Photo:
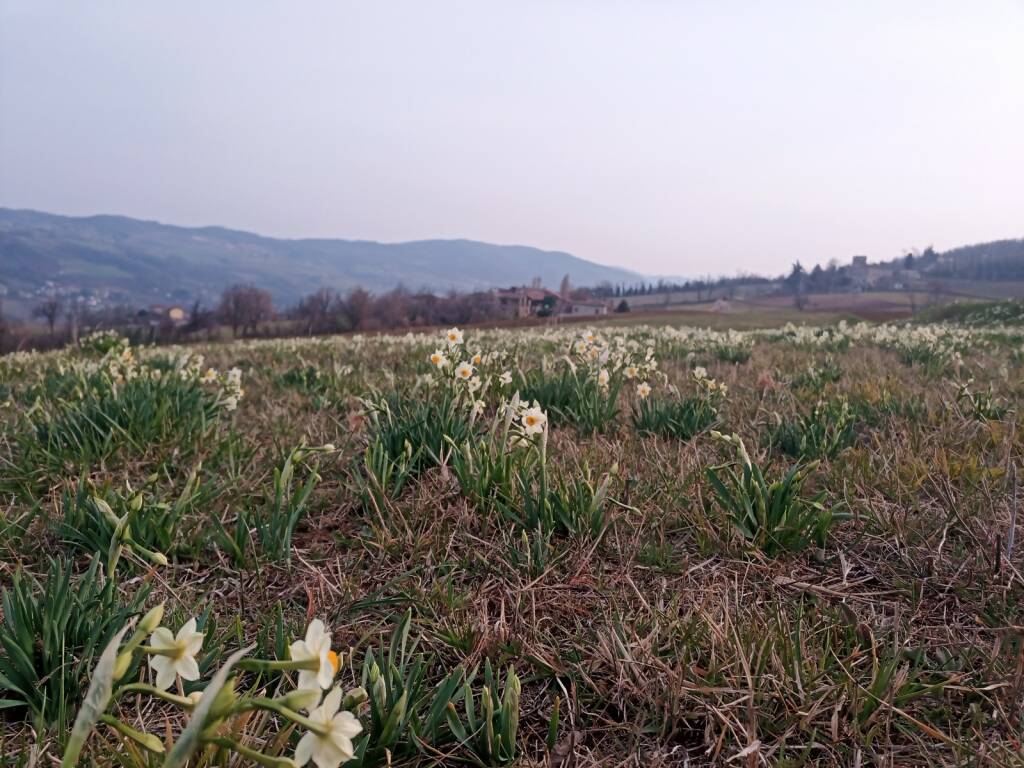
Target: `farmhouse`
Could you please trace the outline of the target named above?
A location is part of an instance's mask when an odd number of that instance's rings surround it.
[[[493,291],[493,296],[508,317],[515,318],[561,316],[595,316],[608,314],[607,302],[595,299],[585,299],[575,300],[541,287],[535,286],[528,287],[524,286]]]

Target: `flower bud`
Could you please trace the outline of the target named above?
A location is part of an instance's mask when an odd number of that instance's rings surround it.
[[[93,503],[107,521],[113,525],[117,526],[120,522],[120,518],[117,517],[107,502],[100,498],[94,496],[92,499]]]
[[[131,663],[132,657],[132,652],[122,652],[117,656],[112,676],[115,682],[121,680],[127,672]]]
[[[164,604],[160,603],[144,615],[139,624],[139,631],[145,634],[150,634],[159,626],[163,616],[164,610]]]
[[[342,709],[352,711],[368,699],[368,695],[365,689],[360,686],[351,690],[345,694],[341,706]]]
[[[277,700],[284,706],[293,710],[310,710],[316,707],[320,700],[321,696],[320,689],[298,689]]]

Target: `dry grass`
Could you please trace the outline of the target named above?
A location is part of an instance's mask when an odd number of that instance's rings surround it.
[[[1012,416],[992,422],[973,420],[956,408],[952,375],[930,377],[870,344],[833,354],[842,376],[815,393],[794,391],[785,382],[825,353],[780,342],[758,342],[746,364],[724,364],[708,354],[662,358],[660,369],[670,382],[685,387],[693,361],[731,388],[722,418],[770,468],[786,467],[788,460],[764,445],[764,430],[772,412],[788,418],[813,398],[848,398],[871,414],[857,423],[855,444],[818,468],[811,482],[853,515],[830,532],[825,546],[770,559],[745,547],[713,502],[704,468],[728,460],[728,452],[706,435],[687,442],[637,434],[625,418],[606,434],[583,435],[556,423],[548,450],[555,472],[572,475],[585,463],[603,472],[616,466],[610,524],[600,539],[560,538],[541,572],[530,572],[514,557],[522,535],[471,506],[446,466],[428,468],[378,519],[363,513],[352,486],[366,426],[356,397],[386,369],[406,381],[420,365],[407,350],[329,340],[297,346],[276,343],[214,346],[203,349],[212,365],[244,367],[246,392],[237,412],[181,467],[157,445],[85,469],[95,486],[137,484],[157,470],[153,490],[171,497],[198,465],[204,497],[182,525],[182,545],[167,568],[128,567],[119,585],[126,594],[149,582],[152,602],[167,600],[172,625],[204,610],[217,619],[216,640],[232,648],[268,626],[279,604],[293,633],[317,615],[335,632],[335,647],[361,649],[389,633],[398,615],[409,608],[439,671],[491,659],[497,667],[514,663],[523,681],[522,764],[571,766],[1024,764],[1020,741],[1024,677],[1021,557],[1005,553],[1023,439]],[[291,565],[254,560],[239,568],[214,539],[210,519],[228,520],[263,497],[283,454],[301,442],[338,446],[323,462],[309,512],[296,532]],[[0,545],[0,581],[7,583],[17,567],[42,574],[47,557],[67,550],[54,532],[64,489],[77,485],[77,472],[49,476],[33,497],[9,490],[3,501],[8,522],[36,510],[26,532]],[[56,764],[61,733],[37,735],[15,710],[1,710],[0,765]],[[967,357],[977,379],[1013,404],[1020,401],[1021,366],[1003,345]],[[3,451],[14,464],[24,428],[24,383],[8,371]],[[362,373],[316,393],[284,382],[281,374],[302,364],[328,371],[348,363]],[[126,704],[129,722],[161,735],[180,726],[160,708],[136,712]],[[92,759],[108,766],[123,747],[108,733],[92,741]],[[554,750],[545,750],[546,728],[556,698],[562,702],[562,727]],[[900,406],[882,412],[883,395]],[[434,764],[424,756],[406,764]],[[623,392],[624,414],[633,392]]]

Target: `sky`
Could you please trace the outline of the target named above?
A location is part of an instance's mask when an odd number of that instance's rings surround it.
[[[459,237],[553,249],[651,274],[693,276],[783,272],[797,259],[807,265],[864,253],[873,260],[893,258],[910,249],[1024,236],[1024,0],[804,2],[661,1],[371,2],[239,0],[152,2],[0,0],[0,205],[74,215],[113,213],[184,225],[217,224],[281,237],[335,237],[389,241]]]

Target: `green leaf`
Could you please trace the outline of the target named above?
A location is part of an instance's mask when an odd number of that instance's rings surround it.
[[[95,725],[106,710],[112,696],[114,671],[120,642],[130,625],[122,628],[107,645],[100,657],[93,671],[89,689],[77,715],[69,737],[62,761],[62,768],[72,768],[76,765],[85,741]]]
[[[200,746],[201,738],[206,726],[205,721],[215,703],[219,693],[227,681],[233,666],[257,646],[251,645],[231,655],[203,691],[202,697],[193,712],[188,724],[181,734],[164,761],[163,768],[183,768],[196,749]]]

